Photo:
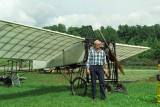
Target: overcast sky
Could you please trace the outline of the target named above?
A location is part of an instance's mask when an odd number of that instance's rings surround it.
[[[116,29],[117,29],[119,24],[124,25],[124,24],[133,25],[149,25],[160,24],[160,0],[0,0],[0,18],[1,20],[12,21],[24,24],[33,26],[40,27],[56,24],[61,23],[66,25],[67,27],[72,26],[92,25],[95,28],[93,29],[97,29],[101,26],[111,26]]]

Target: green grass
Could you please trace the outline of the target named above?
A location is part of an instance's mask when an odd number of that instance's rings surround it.
[[[92,102],[91,88],[92,87],[88,86],[88,91],[86,96],[85,97],[77,96],[73,96],[71,93],[70,85],[68,81],[60,74],[43,74],[33,73],[29,73],[24,76],[28,78],[28,79],[21,82],[21,87],[15,87],[11,86],[11,87],[0,86],[0,104],[1,106],[10,107],[22,107],[20,106],[26,107],[31,106],[35,107],[39,106],[42,107],[44,106],[51,107],[55,106],[60,107],[66,106],[64,107],[83,107],[81,106],[88,107],[92,106],[95,107],[107,107],[105,106],[112,107],[135,107],[139,106],[152,107],[159,107],[160,105],[156,103],[157,99],[156,98],[157,93],[156,86],[157,88],[156,82],[155,80],[150,82],[151,81],[145,81],[133,83],[126,83],[127,89],[129,93],[130,94],[118,93],[119,92],[111,93],[106,93],[107,99],[106,101],[102,101],[100,98],[99,87],[97,83],[97,88],[98,98],[96,102]],[[126,76],[132,76],[132,72],[126,72]],[[143,74],[142,72],[137,72],[133,75],[138,75]],[[158,72],[152,72],[155,76]],[[121,77],[123,79],[127,77],[122,77]]]
[[[148,71],[140,71],[136,70],[138,71],[125,71],[125,75],[122,75],[119,71],[119,80],[125,81],[124,80],[140,81],[142,82],[143,80],[143,82],[148,81],[154,81],[152,82],[156,81],[157,77],[155,76],[160,72],[152,70]]]
[[[123,69],[128,69],[141,70],[158,70],[158,65],[156,66],[122,66]]]

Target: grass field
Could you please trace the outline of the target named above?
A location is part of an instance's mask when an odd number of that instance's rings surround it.
[[[158,66],[157,68],[158,65],[154,66],[122,66],[123,69],[129,69],[142,70],[158,70]]]
[[[60,107],[83,107],[81,106],[88,107],[94,106],[101,107],[107,107],[105,106],[112,107],[142,107],[140,106],[147,107],[159,107],[160,105],[156,103],[157,99],[157,91],[156,78],[156,74],[159,73],[154,71],[146,72],[142,71],[138,72],[137,70],[136,72],[130,71],[132,72],[127,71],[125,76],[120,75],[119,73],[120,79],[121,80],[131,80],[129,79],[135,80],[139,79],[139,82],[129,83],[125,84],[127,88],[129,94],[119,93],[118,92],[112,93],[107,93],[107,100],[103,101],[100,99],[99,86],[97,87],[98,98],[96,102],[92,101],[91,91],[91,87],[89,85],[87,94],[85,97],[77,96],[73,96],[71,93],[70,85],[68,81],[60,74],[46,74],[32,73],[28,73],[24,76],[28,78],[29,79],[21,81],[21,87],[12,87],[14,86],[9,87],[1,86],[0,89],[0,106],[7,107],[22,107],[20,106],[26,107],[30,106],[37,107],[37,106],[44,107],[44,106],[49,107],[53,106]]]

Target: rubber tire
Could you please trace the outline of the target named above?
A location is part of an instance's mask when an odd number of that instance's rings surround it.
[[[85,96],[87,92],[87,83],[85,79],[81,77],[77,77],[73,80],[71,88],[72,94],[73,95],[77,95],[74,88],[74,83],[79,80],[83,81],[84,85],[84,93],[83,91],[81,96]]]
[[[111,93],[115,92],[114,86],[111,84],[106,84],[106,87],[105,91],[107,92],[111,92]]]
[[[127,91],[126,88],[127,87],[123,84],[125,83],[118,83],[118,88],[125,92]]]
[[[12,85],[12,81],[10,77],[6,77],[5,79],[4,77],[3,84],[8,86],[8,87]]]

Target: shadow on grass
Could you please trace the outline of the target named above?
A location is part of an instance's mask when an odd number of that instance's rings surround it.
[[[92,93],[91,84],[87,85],[87,92],[85,96],[86,97],[91,98],[89,99],[93,99]],[[98,91],[98,90],[97,89],[97,91]]]
[[[36,89],[28,91],[17,93],[8,94],[0,95],[0,101],[3,100],[13,99],[17,98],[21,98],[29,96],[34,96],[32,97],[42,95],[50,93],[58,93],[59,92],[70,91],[70,86],[46,86],[44,87],[43,87]]]
[[[90,98],[90,99],[94,99],[92,97],[92,92],[86,92],[88,93],[84,96]]]

